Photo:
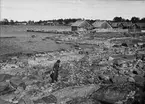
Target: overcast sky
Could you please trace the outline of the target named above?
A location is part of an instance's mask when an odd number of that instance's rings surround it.
[[[63,18],[73,18],[100,19],[108,19],[106,20],[112,19],[116,16],[120,16],[124,18],[129,18],[129,20],[132,16],[136,16],[141,18],[144,17],[145,17],[145,0],[0,0],[0,8],[1,12],[0,19],[7,18],[7,19],[20,20],[45,20]]]

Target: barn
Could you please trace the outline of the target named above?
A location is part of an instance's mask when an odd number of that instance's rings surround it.
[[[140,26],[136,24],[132,24],[129,29],[129,32],[141,32],[141,30]]]
[[[90,23],[85,20],[79,20],[74,23],[72,23],[71,28],[72,31],[86,31],[93,28],[93,27]]]
[[[122,22],[112,22],[110,23],[113,28],[124,29],[124,26]]]
[[[106,21],[102,20],[97,20],[92,24],[95,28],[100,29],[112,29],[112,27],[110,23]]]
[[[141,30],[145,30],[145,23],[136,23],[140,28]]]
[[[124,29],[130,29],[128,28],[132,27],[133,23],[131,22],[122,22],[123,28]]]

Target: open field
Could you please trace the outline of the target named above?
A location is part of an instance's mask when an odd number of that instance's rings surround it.
[[[53,26],[55,27],[45,26],[1,26],[0,37],[0,55],[14,53],[18,53],[16,52],[22,53],[26,53],[41,52],[52,51],[59,50],[65,48],[69,48],[69,46],[67,45],[61,44],[57,44],[53,41],[49,39],[45,40],[42,40],[46,37],[48,37],[54,34],[42,33],[30,33],[26,32],[26,30],[32,28],[30,29],[35,29],[52,30],[66,30],[70,28],[68,27],[63,26],[61,27]],[[34,36],[35,36],[35,38],[31,38]]]
[[[2,35],[0,38],[0,103],[9,104],[25,104],[23,103],[30,104],[144,104],[145,100],[144,99],[145,91],[144,93],[145,85],[145,43],[144,39],[145,34],[140,33],[136,34],[123,33],[113,32],[102,32],[94,33],[86,32],[71,34],[52,34],[44,33],[26,32],[27,28],[45,29],[55,29],[53,27],[45,27],[35,26],[37,27],[27,26],[17,27],[2,27]],[[50,73],[52,70],[54,64],[58,59],[61,60],[58,78],[58,82],[51,83]],[[57,27],[56,29],[66,31],[71,27]]]

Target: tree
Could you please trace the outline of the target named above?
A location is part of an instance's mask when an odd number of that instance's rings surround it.
[[[128,19],[124,20],[127,22],[130,22],[130,20]]]
[[[63,24],[63,19],[59,19],[57,20],[59,24]]]
[[[132,23],[136,23],[140,21],[140,18],[138,17],[132,17],[131,20]]]
[[[10,25],[14,25],[15,24],[13,20],[10,20]]]
[[[8,25],[9,23],[8,19],[4,18],[6,19],[3,19],[2,24],[4,25]]]
[[[116,22],[121,22],[125,21],[125,19],[121,17],[114,17],[113,21]]]
[[[145,23],[145,18],[142,18],[140,21],[140,22]]]
[[[34,21],[29,20],[28,23],[29,24],[31,25],[34,24]]]

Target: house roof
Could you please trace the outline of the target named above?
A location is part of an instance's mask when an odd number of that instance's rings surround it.
[[[92,25],[97,28],[101,28],[105,23],[110,27],[112,28],[111,24],[107,21],[103,20],[98,20],[96,21],[92,24]]]
[[[122,23],[124,27],[128,27],[132,26],[132,22],[122,22]]]
[[[145,23],[135,23],[141,28],[145,28]]]
[[[84,20],[79,20],[77,21],[73,23],[72,22],[72,26],[78,26],[78,27],[82,26],[83,23],[87,21]]]
[[[96,20],[92,25],[95,27],[101,27],[101,26],[105,21],[104,20],[100,21],[102,20]]]
[[[120,23],[116,22],[111,22],[111,24],[110,22],[111,26],[115,28],[119,26],[117,25]]]
[[[124,27],[131,27],[133,24],[130,22],[110,22],[111,26],[115,28],[121,25]]]
[[[92,25],[88,22],[85,20],[80,20],[76,21],[74,24],[73,22],[71,26],[84,27],[92,27]]]

